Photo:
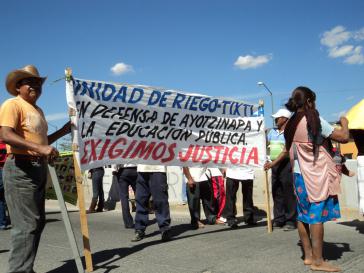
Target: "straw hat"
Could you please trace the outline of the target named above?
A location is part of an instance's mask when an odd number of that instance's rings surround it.
[[[37,69],[34,65],[28,65],[24,67],[13,71],[8,74],[6,80],[6,87],[8,91],[11,95],[15,96],[19,95],[16,89],[16,84],[21,80],[28,78],[38,78],[42,80],[42,84],[43,84],[47,77],[41,77]]]

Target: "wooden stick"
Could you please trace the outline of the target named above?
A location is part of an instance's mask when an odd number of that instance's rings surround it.
[[[78,164],[75,153],[73,153],[74,165],[77,189],[78,201],[80,212],[80,217],[81,231],[83,239],[84,253],[86,265],[86,271],[88,272],[92,272],[93,270],[93,266],[89,238],[89,234],[88,225],[85,206],[83,186],[82,184],[83,180],[83,177]]]
[[[86,213],[84,196],[83,185],[83,178],[77,158],[78,148],[77,144],[73,143],[72,146],[74,166],[76,184],[77,188],[78,201],[80,213],[80,217],[81,233],[83,238],[84,254],[86,265],[86,272],[93,272],[93,267],[91,251],[89,237],[89,233]],[[66,84],[70,84],[72,77],[72,68],[66,68],[65,72]],[[70,108],[69,113],[70,119],[72,120],[76,114],[75,110]],[[74,135],[76,132],[73,128],[72,133],[72,139],[76,139]]]
[[[268,171],[265,171],[265,191],[266,207],[267,219],[267,223],[268,233],[272,233],[272,229],[271,214],[270,197],[269,187],[268,178]]]

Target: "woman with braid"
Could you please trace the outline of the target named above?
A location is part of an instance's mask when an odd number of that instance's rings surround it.
[[[329,263],[323,259],[322,253],[323,247],[324,223],[328,221],[336,219],[340,217],[340,209],[337,195],[340,193],[340,182],[341,174],[337,169],[333,157],[331,140],[343,143],[348,141],[349,136],[347,119],[343,117],[340,119],[341,129],[334,128],[326,121],[320,117],[315,105],[316,96],[314,92],[306,87],[297,87],[293,92],[290,99],[286,104],[287,109],[294,113],[287,124],[284,132],[286,143],[285,153],[284,151],[279,156],[285,156],[289,153],[290,158],[293,169],[295,193],[297,197],[297,225],[298,231],[304,252],[304,264],[310,266],[312,271],[339,272],[340,268]]]

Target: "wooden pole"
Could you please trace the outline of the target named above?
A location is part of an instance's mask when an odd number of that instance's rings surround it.
[[[83,177],[79,167],[75,152],[73,154],[75,175],[77,188],[77,191],[78,199],[80,214],[80,221],[82,237],[83,237],[84,254],[86,265],[86,271],[88,272],[92,272],[93,270],[92,258],[90,245],[89,238],[89,234],[88,225],[85,206],[83,186]]]
[[[73,142],[72,146],[74,166],[76,185],[77,189],[78,201],[80,213],[80,221],[82,237],[83,237],[84,254],[86,266],[86,272],[93,272],[93,267],[91,251],[89,237],[89,233],[86,213],[84,196],[83,185],[83,176],[80,169],[77,158],[78,150],[78,145]],[[69,67],[65,70],[66,80],[66,84],[70,84],[72,76],[72,71]],[[76,113],[75,109],[69,108],[69,114],[71,121],[74,121]],[[72,133],[72,138],[74,141],[76,131],[73,128]]]
[[[268,179],[268,171],[265,171],[265,195],[267,219],[267,223],[268,233],[271,233],[272,231],[271,213],[270,198],[269,186]]]

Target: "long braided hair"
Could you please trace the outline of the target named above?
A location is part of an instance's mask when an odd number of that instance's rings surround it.
[[[295,116],[305,116],[307,121],[307,128],[310,140],[311,140],[313,145],[314,163],[318,157],[319,151],[319,147],[323,142],[323,138],[321,134],[322,130],[319,115],[319,113],[316,109],[315,100],[316,102],[316,94],[312,90],[307,87],[299,86],[293,92],[291,97],[285,105],[288,110],[295,113]],[[294,130],[288,130],[288,143],[287,147],[290,147],[292,143],[295,130],[295,127]],[[292,127],[287,124],[285,131],[287,130],[287,126]],[[289,135],[291,131],[293,135]],[[292,121],[295,120],[291,118]]]

